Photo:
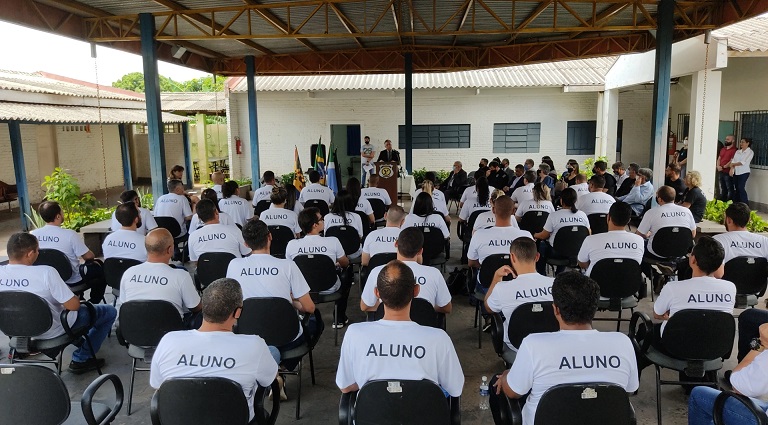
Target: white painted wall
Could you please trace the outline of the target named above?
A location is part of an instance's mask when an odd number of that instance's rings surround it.
[[[652,102],[653,94],[652,90],[647,89],[642,86],[637,86],[620,92],[618,101],[619,107],[618,118],[623,121],[621,160],[627,167],[629,163],[635,162],[645,168],[648,164],[650,153],[651,123]]]
[[[66,131],[66,127],[84,127],[78,126],[55,125],[55,133],[58,155],[58,166],[66,170],[76,178],[80,186],[82,192],[94,191],[108,187],[123,186],[122,164],[118,129],[118,125],[90,125],[90,131]],[[49,175],[53,170],[40,169],[41,175]]]
[[[39,202],[43,195],[43,191],[41,187],[41,178],[38,169],[38,162],[37,147],[38,133],[36,125],[30,125],[24,124],[20,126],[23,141],[24,161],[27,174],[27,181],[30,199],[34,202]],[[7,124],[3,123],[0,126],[0,163],[4,164],[0,169],[0,180],[8,184],[16,184],[16,180],[11,151],[9,131]]]
[[[134,134],[131,142],[133,178],[151,178],[149,158],[148,134]],[[168,171],[175,165],[180,165],[185,166],[182,133],[165,133],[164,137],[166,160],[166,170]],[[118,155],[120,154],[118,146]]]

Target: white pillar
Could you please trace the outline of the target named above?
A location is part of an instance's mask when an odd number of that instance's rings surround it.
[[[210,172],[208,168],[207,140],[206,135],[206,131],[205,114],[199,113],[196,116],[196,131],[198,158],[198,164],[200,175],[200,181],[211,180]]]
[[[615,160],[617,127],[618,121],[618,89],[611,89],[598,93],[598,98],[596,136],[596,141],[595,156],[606,156],[609,167]]]
[[[704,194],[709,200],[713,199],[716,180],[717,141],[719,126],[721,91],[721,81],[722,73],[718,71],[699,71],[692,74],[689,139],[687,170],[699,171],[702,177],[701,188]]]

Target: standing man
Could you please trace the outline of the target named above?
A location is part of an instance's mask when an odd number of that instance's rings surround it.
[[[720,192],[720,199],[725,202],[734,198],[735,192],[735,186],[733,177],[730,174],[730,169],[726,166],[732,161],[737,149],[735,143],[735,139],[734,135],[728,135],[725,139],[725,145],[722,149],[721,147],[717,160],[716,168],[719,174]]]
[[[375,151],[373,147],[370,143],[370,137],[365,135],[364,139],[364,143],[361,147],[361,167],[362,169],[361,186],[365,185],[367,175],[373,174],[375,170],[374,159],[375,155]]]
[[[447,200],[452,200],[450,199],[458,200],[461,196],[461,188],[465,186],[467,182],[467,175],[466,171],[462,169],[462,162],[458,161],[454,162],[452,170],[449,176],[440,186],[440,190],[445,193]]]
[[[392,150],[392,144],[391,140],[387,139],[384,144],[385,150],[381,151],[378,157],[377,162],[394,162],[400,165],[400,153],[396,150]]]

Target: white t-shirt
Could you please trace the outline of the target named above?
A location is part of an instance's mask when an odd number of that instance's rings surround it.
[[[219,200],[223,198],[222,189],[222,185],[213,185],[211,189],[216,193],[217,197]]]
[[[363,245],[362,252],[370,255],[371,257],[380,253],[396,253],[397,251],[395,244],[399,236],[401,229],[398,227],[384,227],[371,232],[366,238]]]
[[[621,230],[608,231],[610,232],[591,235],[586,238],[583,242],[577,257],[579,262],[590,262],[585,274],[590,275],[595,264],[602,259],[610,259],[619,258],[635,260],[640,265],[644,254],[644,241],[642,237],[636,234]]]
[[[56,270],[49,266],[29,266],[18,264],[0,265],[0,292],[7,291],[22,291],[32,293],[41,297],[48,303],[52,318],[51,328],[36,338],[45,339],[56,337],[65,334],[60,321],[60,315],[64,309],[63,304],[75,296],[68,286],[64,283]],[[70,326],[74,324],[77,317],[77,312],[69,312],[66,317]]]
[[[261,187],[253,192],[253,196],[252,205],[255,206],[257,205],[259,201],[265,200],[269,201],[272,193],[273,186],[268,184]]]
[[[443,192],[436,188],[433,188],[432,196],[433,200],[434,201],[438,201],[444,204],[447,202],[445,195]],[[416,196],[418,196],[421,192],[422,194],[422,189],[417,189],[414,193],[414,200]]]
[[[201,228],[189,236],[189,249],[190,261],[197,261],[202,254],[214,252],[230,253],[237,258],[241,257],[250,253],[251,249],[246,246],[242,236],[242,232],[236,226],[229,226],[221,224],[210,224]]]
[[[477,191],[476,186],[472,186],[465,189],[460,199],[460,203],[464,203],[473,198],[477,198]]]
[[[247,221],[253,217],[253,207],[247,203],[248,201],[236,195],[233,195],[229,198],[224,198],[219,201],[219,207],[221,211],[229,215],[233,219],[234,223],[244,226]]]
[[[103,256],[105,259],[115,257],[133,259],[143,262],[147,260],[147,253],[145,245],[145,235],[132,230],[128,230],[120,228],[107,236],[102,245]]]
[[[542,229],[551,232],[548,241],[550,245],[554,246],[555,237],[558,230],[565,227],[574,226],[583,226],[589,228],[589,222],[587,216],[580,210],[574,213],[569,209],[565,209],[557,210],[549,215]]]
[[[757,257],[768,258],[768,238],[762,235],[748,232],[749,231],[729,231],[731,232],[722,233],[714,236],[714,239],[721,243],[725,252],[724,264],[730,260],[737,257]]]
[[[219,212],[219,224],[230,226],[237,228],[236,224],[230,215],[224,212]],[[201,222],[196,212],[192,218],[190,224],[189,232],[191,234],[205,225],[205,223]]]
[[[654,314],[663,315],[668,312],[671,318],[676,312],[685,309],[693,309],[714,310],[732,314],[734,307],[736,292],[736,286],[731,282],[709,276],[703,276],[681,281],[671,281],[666,284],[654,303]],[[662,325],[662,333],[666,325],[666,320]]]
[[[121,278],[119,299],[121,304],[134,300],[161,300],[171,302],[182,317],[187,310],[198,306],[201,300],[190,275],[186,270],[173,268],[167,264],[147,262],[127,269]]]
[[[588,215],[593,214],[607,214],[612,204],[616,202],[615,198],[603,192],[587,192],[589,193],[579,194],[578,196],[576,205],[578,209]]]
[[[558,384],[589,382],[605,382],[617,384],[629,392],[638,390],[639,382],[635,352],[631,342],[626,335],[616,332],[600,332],[596,330],[562,330],[558,332],[533,334],[526,337],[519,348],[517,356],[507,376],[508,385],[516,394],[525,394],[530,392],[522,412],[524,425],[533,425],[538,404],[543,394],[550,388]]]
[[[154,210],[154,217],[172,217],[178,222],[181,229],[181,232],[179,236],[185,235],[187,231],[185,224],[186,217],[192,217],[192,211],[188,199],[183,195],[173,193],[169,193],[159,197],[155,202]]]
[[[334,202],[335,198],[333,191],[329,188],[319,183],[311,183],[301,190],[299,198],[299,202],[303,204],[310,200],[316,199],[324,201],[330,206]]]
[[[342,226],[350,226],[356,229],[358,233],[361,238],[363,237],[363,230],[362,221],[360,215],[355,213],[347,212],[345,214],[345,218],[339,215],[332,213],[325,215],[324,220],[324,227],[326,231],[331,227]]]
[[[588,183],[583,183],[575,184],[569,187],[572,188],[576,191],[577,195],[577,199],[586,194],[590,192],[589,191]]]
[[[141,235],[145,235],[151,230],[158,227],[153,215],[152,216],[152,212],[145,208],[140,207],[139,210],[140,214],[141,226],[137,227],[136,232],[140,233]],[[115,231],[121,228],[122,226],[117,220],[114,212],[113,211],[111,222],[110,229]]]
[[[496,226],[496,221],[495,214],[491,211],[487,211],[478,215],[474,224],[473,228],[473,232],[476,232],[477,230],[490,228]],[[517,221],[514,216],[510,216],[510,225],[515,228],[519,228]]]
[[[79,236],[74,230],[66,229],[53,225],[47,224],[43,227],[29,232],[39,240],[39,249],[54,249],[63,253],[67,256],[71,263],[73,272],[71,277],[65,282],[68,284],[79,283],[82,279],[79,272],[80,257],[90,251]]]
[[[459,213],[460,220],[468,221],[472,213],[478,210],[483,210],[490,211],[491,207],[490,202],[486,202],[485,204],[481,204],[477,199],[474,199],[469,202],[464,203]]]
[[[318,235],[307,235],[302,238],[291,240],[286,247],[286,258],[293,260],[300,255],[324,255],[328,257],[335,263],[341,258],[345,256],[345,252],[338,238],[331,236],[325,237]],[[340,287],[341,283],[337,276],[335,285],[327,290],[321,292],[321,294],[328,294],[336,292]]]
[[[652,248],[654,237],[658,230],[665,227],[679,227],[688,228],[695,232],[696,224],[690,209],[671,203],[669,203],[652,208],[645,213],[642,220],[638,226],[637,231],[642,234],[647,234],[650,230],[651,234],[648,243],[647,248],[650,253],[656,255]]]
[[[279,225],[287,227],[296,234],[301,233],[301,228],[299,227],[297,214],[293,211],[281,207],[277,207],[273,204],[270,204],[270,207],[259,215],[259,219],[269,226],[272,225]]]
[[[415,277],[416,283],[420,285],[420,291],[417,297],[426,300],[435,307],[444,307],[451,302],[452,298],[442,273],[436,268],[419,264],[413,261],[407,261],[403,262],[413,271]],[[361,300],[367,305],[371,307],[375,305],[378,300],[374,293],[374,289],[377,285],[377,278],[384,265],[375,268],[370,272],[361,296]]]
[[[524,214],[530,211],[542,211],[551,214],[556,211],[551,201],[546,200],[538,201],[534,201],[532,197],[519,203],[516,211],[514,216],[522,218]]]
[[[431,214],[425,217],[423,217],[413,214],[408,214],[406,217],[402,228],[415,227],[434,227],[440,229],[445,239],[446,238],[450,237],[450,231],[447,226],[443,217],[437,214]]]
[[[254,395],[258,386],[269,387],[276,377],[278,366],[272,357],[264,340],[260,336],[234,334],[230,332],[201,332],[197,330],[171,332],[163,336],[152,358],[150,373],[150,385],[157,390],[164,381],[172,378],[189,377],[220,377],[230,379],[240,384],[247,400],[251,420],[254,415]]]
[[[361,196],[358,200],[358,201],[356,205],[356,211],[358,211],[362,212],[367,215],[372,215],[373,211],[372,207],[370,203],[366,198]]]
[[[730,381],[734,389],[740,393],[749,397],[757,398],[764,397],[768,392],[768,351],[763,351],[754,358],[752,362],[741,370],[733,372],[730,378]]]
[[[457,354],[450,338],[443,330],[419,325],[410,321],[399,321],[379,320],[374,322],[358,323],[349,326],[343,339],[336,379],[337,386],[342,389],[356,383],[361,389],[367,382],[378,379],[429,380],[436,383],[453,397],[460,397],[464,383],[464,375]]]
[[[529,183],[525,185],[518,188],[514,190],[510,197],[516,203],[520,204],[524,201],[533,199],[533,193],[532,193],[534,185],[533,183]]]
[[[466,257],[470,260],[477,260],[481,263],[489,256],[495,254],[509,254],[512,241],[521,237],[532,239],[530,232],[514,227],[511,226],[507,227],[495,227],[479,230],[472,236]]]
[[[439,197],[434,191],[432,195],[433,205],[433,209],[447,217],[449,214],[446,202],[444,201],[445,197],[441,191]],[[409,213],[412,214],[416,202],[411,202],[411,205]],[[415,193],[413,200],[417,195],[422,192],[420,188]]]
[[[508,333],[509,319],[516,308],[525,303],[532,302],[537,302],[552,301],[552,284],[555,278],[541,275],[537,273],[528,273],[520,275],[516,278],[510,281],[501,281],[495,285],[494,289],[488,296],[486,302],[493,312],[500,312],[505,316],[504,325],[504,331],[503,340],[510,349],[517,351],[517,347],[514,347],[509,340]]]
[[[391,205],[391,199],[387,191],[383,189],[375,187],[370,187],[362,189],[362,197],[369,199],[378,199],[382,201],[386,205]]]

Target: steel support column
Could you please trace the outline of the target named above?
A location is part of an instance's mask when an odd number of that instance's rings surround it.
[[[654,187],[659,188],[664,183],[664,172],[667,160],[666,150],[668,139],[668,126],[670,95],[670,82],[672,61],[671,56],[673,39],[675,0],[660,0],[658,7],[658,29],[656,33],[656,48],[652,116],[652,135],[649,165],[654,170]]]
[[[152,182],[152,191],[156,199],[163,194],[167,193],[165,152],[164,143],[164,127],[162,121],[159,78],[157,62],[157,54],[154,37],[156,31],[154,16],[150,13],[139,13],[141,40],[141,50],[142,54],[145,89],[145,96],[147,115],[149,152],[150,162],[150,171]]]
[[[121,155],[125,190],[129,190],[133,189],[131,165],[130,157],[129,144],[127,138],[125,124],[119,124],[118,127],[119,136],[121,151]]]
[[[181,123],[183,150],[184,150],[185,174],[187,182],[186,189],[191,189],[194,184],[192,170],[191,147],[189,142],[189,138],[188,123]]]
[[[249,137],[252,186],[253,190],[259,189],[260,172],[259,161],[258,121],[257,114],[257,102],[255,84],[255,60],[253,56],[245,56],[246,65],[247,97],[249,124]]]
[[[405,152],[405,163],[407,172],[411,174],[413,170],[412,139],[413,113],[413,86],[412,82],[413,72],[413,68],[412,53],[405,53],[404,57],[405,59],[405,97]]]
[[[21,218],[22,230],[30,230],[29,222],[27,216],[31,214],[31,210],[24,159],[20,126],[19,121],[8,121],[10,141],[18,196],[18,200]]]

